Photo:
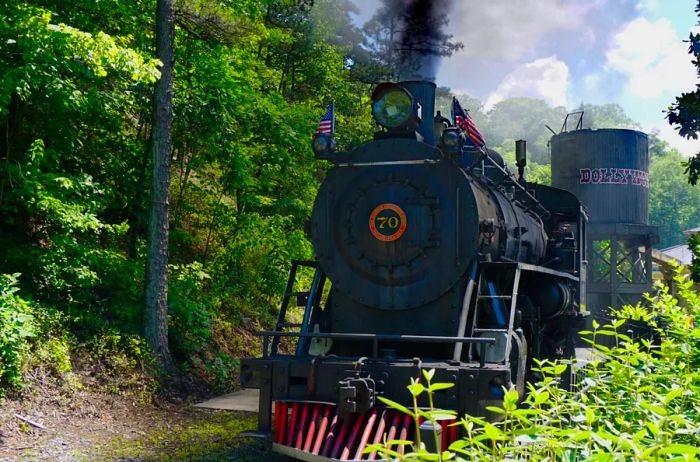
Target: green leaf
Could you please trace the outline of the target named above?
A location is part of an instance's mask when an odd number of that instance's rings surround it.
[[[407,390],[408,389],[412,396],[416,397],[423,393],[426,390],[425,387],[420,383],[418,381],[407,386]]]
[[[660,406],[650,403],[646,402],[642,402],[641,401],[640,406],[647,410],[648,410],[660,416],[664,416],[668,415],[668,414],[667,410]]]
[[[573,437],[574,441],[583,441],[591,439],[591,434],[592,432],[588,430],[580,430],[582,431],[577,431],[573,433]]]
[[[386,405],[392,408],[400,411],[403,413],[411,416],[414,417],[414,413],[404,406],[400,404],[382,396],[378,396],[377,399]]]
[[[512,388],[506,392],[503,399],[504,405],[504,409],[511,410],[515,409],[519,398],[518,391]],[[564,364],[564,370],[566,367]]]
[[[431,383],[428,388],[431,391],[437,391],[451,388],[455,386],[455,384],[453,383]]]
[[[659,433],[659,429],[657,425],[654,422],[650,421],[646,421],[644,424],[646,428],[650,431],[653,436],[656,437]]]
[[[605,329],[601,329],[596,332],[598,335],[609,336],[614,336],[619,335],[614,331]]]
[[[419,411],[420,415],[430,420],[438,421],[443,420],[451,420],[455,418],[457,414],[455,411],[447,410],[428,410],[426,411]]]
[[[484,427],[484,436],[488,439],[495,441],[506,439],[505,434],[497,427],[489,423],[485,423]]]
[[[659,450],[659,454],[665,455],[668,454],[680,454],[693,455],[700,454],[700,448],[692,446],[685,444],[675,443],[667,446]]]
[[[665,405],[669,405],[674,399],[682,395],[684,391],[683,389],[679,388],[674,388],[676,389],[671,389],[664,397],[664,403]]]
[[[544,391],[539,392],[535,395],[534,399],[536,405],[540,405],[544,403],[549,400],[550,396],[550,394],[548,391],[544,390]]]
[[[386,446],[379,444],[375,445],[368,445],[366,449],[362,452],[365,454],[368,454],[375,451],[379,452],[379,453],[388,455],[398,460],[403,456],[399,452],[389,448],[388,445]]]
[[[414,444],[414,442],[409,440],[407,440],[393,439],[386,442],[387,447],[388,446],[405,446]]]

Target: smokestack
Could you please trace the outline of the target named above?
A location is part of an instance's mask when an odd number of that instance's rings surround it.
[[[407,81],[399,84],[411,93],[416,100],[421,104],[422,110],[422,120],[416,131],[423,137],[423,142],[430,145],[435,145],[433,126],[433,120],[435,109],[435,100],[436,86],[434,82],[420,81]]]

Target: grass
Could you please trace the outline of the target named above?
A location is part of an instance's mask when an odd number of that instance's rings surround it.
[[[174,462],[179,461],[202,462],[213,462],[237,460],[265,460],[266,449],[262,445],[238,436],[241,432],[254,429],[256,425],[256,418],[248,416],[244,417],[239,413],[223,412],[208,412],[198,415],[195,420],[174,425],[158,427],[136,439],[132,439],[122,436],[113,439],[107,446],[88,456],[85,460],[133,461],[146,462]]]

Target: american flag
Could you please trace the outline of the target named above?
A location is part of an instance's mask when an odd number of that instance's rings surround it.
[[[323,133],[332,134],[334,130],[334,103],[331,103],[323,117],[320,121],[316,130],[314,133]]]
[[[472,119],[466,111],[462,107],[456,97],[453,97],[452,112],[453,120],[458,127],[465,131],[468,137],[474,144],[478,148],[485,146],[485,141],[483,137],[476,127]]]

